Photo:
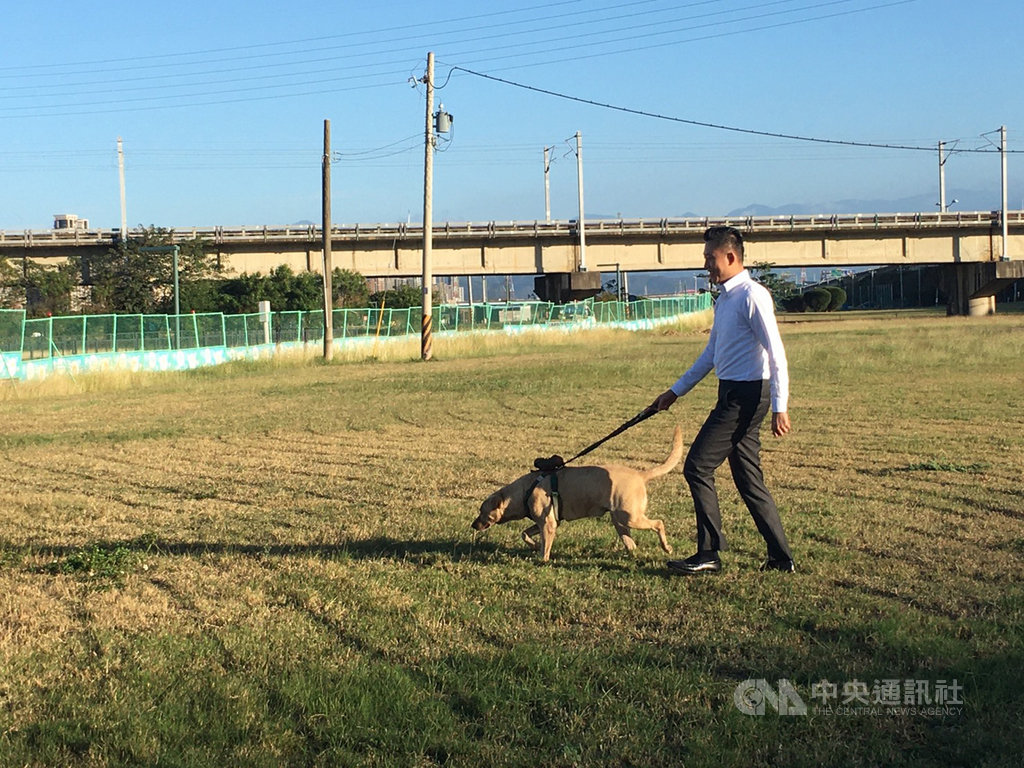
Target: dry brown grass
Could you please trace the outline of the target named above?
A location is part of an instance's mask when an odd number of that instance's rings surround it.
[[[436,342],[436,361],[418,363],[418,345],[387,358],[325,366],[309,360],[232,366],[224,370],[24,387],[0,404],[0,482],[6,506],[0,520],[0,764],[454,764],[651,765],[688,764],[1013,765],[1020,709],[1024,500],[1021,496],[1024,316],[984,319],[839,320],[783,327],[793,369],[793,435],[765,442],[765,465],[799,561],[795,579],[764,578],[755,571],[764,547],[723,476],[723,502],[733,547],[720,578],[683,581],[667,578],[653,535],[639,535],[636,559],[626,556],[607,521],[577,521],[561,532],[551,567],[538,567],[509,526],[475,538],[468,526],[481,499],[545,454],[571,455],[647,405],[699,351],[705,338],[699,331],[621,332]],[[957,678],[966,686],[967,715],[957,718],[746,718],[731,705],[732,689],[745,677],[792,678],[804,693],[818,679]],[[711,384],[704,384],[672,409],[606,444],[594,458],[642,467],[662,461],[675,423],[692,436],[710,407]],[[676,475],[652,483],[652,514],[665,519],[673,545],[685,552],[694,532],[687,492]]]

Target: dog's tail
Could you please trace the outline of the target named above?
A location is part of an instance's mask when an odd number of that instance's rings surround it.
[[[659,477],[668,473],[678,465],[682,458],[683,454],[683,445],[682,432],[680,427],[676,426],[674,434],[672,450],[665,462],[659,466],[649,469],[643,473],[644,479],[648,480]]]

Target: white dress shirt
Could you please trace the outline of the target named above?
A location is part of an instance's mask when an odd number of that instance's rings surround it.
[[[707,346],[689,369],[671,386],[671,390],[680,397],[686,394],[714,368],[719,380],[734,381],[770,380],[772,412],[779,413],[787,412],[789,388],[788,366],[774,311],[774,303],[770,293],[764,286],[752,280],[746,269],[721,284],[721,292],[714,306],[714,320]]]

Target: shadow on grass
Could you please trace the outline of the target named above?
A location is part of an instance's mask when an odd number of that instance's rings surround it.
[[[224,554],[260,558],[315,557],[324,559],[399,560],[435,559],[443,556],[452,560],[486,560],[507,549],[491,542],[448,539],[416,539],[404,540],[383,536],[359,540],[347,540],[336,543],[292,544],[268,544],[207,541],[175,541],[153,536],[143,536],[128,540],[99,541],[85,546],[43,545],[16,546],[0,542],[0,551],[30,553],[58,558],[69,557],[85,549],[114,550],[128,550],[139,554],[194,557],[212,554]]]
[[[208,555],[231,555],[257,559],[306,558],[330,560],[390,561],[429,565],[441,562],[516,562],[568,571],[589,571],[598,570],[666,577],[670,575],[661,560],[653,561],[634,557],[620,550],[576,552],[571,554],[554,554],[550,562],[542,564],[536,553],[524,546],[509,545],[485,539],[401,539],[385,536],[345,540],[334,543],[269,544],[208,541],[177,541],[149,535],[131,539],[98,541],[82,545],[15,545],[0,540],[0,565],[30,556],[53,558],[53,562],[38,569],[42,572],[62,572],[64,563],[77,562],[85,551],[95,558],[103,554],[132,554],[138,557],[148,556],[197,557]]]

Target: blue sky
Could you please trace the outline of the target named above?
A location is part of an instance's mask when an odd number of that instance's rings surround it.
[[[753,204],[824,214],[857,205],[933,211],[938,200],[938,140],[958,150],[994,149],[1000,124],[1008,127],[1010,208],[1024,206],[1024,101],[1018,92],[1024,72],[1016,46],[1024,31],[1024,17],[1017,1],[845,0],[564,1],[327,3],[298,0],[285,4],[180,0],[176,4],[115,1],[12,4],[5,12],[0,64],[0,230],[48,229],[54,213],[77,213],[99,227],[118,227],[120,219],[116,139],[124,138],[128,226],[280,225],[319,219],[323,119],[332,122],[335,223],[420,221],[422,212],[424,92],[421,84],[428,50],[436,53],[437,98],[454,117],[454,130],[435,157],[434,221],[528,220],[544,218],[543,147],[553,146],[550,176],[552,216],[576,217],[576,169],[571,137],[582,132],[587,215],[655,218],[688,214],[716,216]],[[999,207],[999,153],[956,151],[946,162],[947,200],[961,199],[953,208],[987,209]],[[701,127],[686,120],[833,140],[924,147],[918,151],[805,142]],[[590,101],[673,118],[661,119],[590,105],[487,79],[482,74]]]

